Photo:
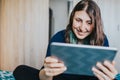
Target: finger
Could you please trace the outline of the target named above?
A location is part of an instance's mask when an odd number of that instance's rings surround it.
[[[94,67],[93,66],[92,71],[102,76],[103,75],[104,75],[101,71]]]
[[[115,61],[112,61],[112,65],[116,66],[114,65],[116,64]]]
[[[51,68],[46,68],[45,71],[51,73],[60,73],[65,71],[66,69],[66,67],[61,67],[63,68],[53,68],[55,69]]]
[[[45,59],[45,63],[56,62],[58,62],[58,59],[54,57],[48,57]]]
[[[104,66],[99,62],[98,62],[96,66],[101,70],[112,79],[114,78],[114,74],[107,68]]]
[[[63,68],[55,68],[53,69],[49,68],[45,68],[45,72],[47,76],[55,76],[64,72],[67,68],[65,67],[61,67]]]
[[[92,71],[98,75],[99,75],[99,78],[101,78],[102,76],[102,79],[107,80],[112,80],[102,72],[96,68],[94,67],[93,66]],[[101,77],[100,77],[100,76],[101,76]]]
[[[94,71],[95,76],[100,80],[104,80],[104,78],[100,76],[100,75],[95,72]]]
[[[113,65],[112,63],[108,61],[104,61],[104,65],[115,75],[118,73],[117,70],[116,71],[114,64],[113,66],[114,62],[113,61]]]
[[[62,63],[45,63],[44,66],[45,67],[55,68],[59,67],[63,67],[66,66]]]

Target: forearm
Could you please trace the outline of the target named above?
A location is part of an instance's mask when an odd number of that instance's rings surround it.
[[[39,72],[39,76],[40,80],[52,80],[53,78],[54,77],[48,76],[46,75],[44,69],[43,69]]]

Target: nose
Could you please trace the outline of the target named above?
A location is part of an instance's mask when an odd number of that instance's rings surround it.
[[[87,32],[88,31],[86,27],[87,25],[84,23],[79,26],[79,30],[82,32]]]

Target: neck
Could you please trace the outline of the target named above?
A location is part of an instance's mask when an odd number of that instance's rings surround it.
[[[84,44],[84,40],[78,40],[78,44]]]

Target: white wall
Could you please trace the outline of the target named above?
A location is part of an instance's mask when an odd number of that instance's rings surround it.
[[[53,22],[52,31],[52,35],[61,30],[66,28],[67,22],[68,24],[68,20],[67,7],[67,0],[50,0],[49,2],[50,6],[49,4],[50,7],[53,11]]]

